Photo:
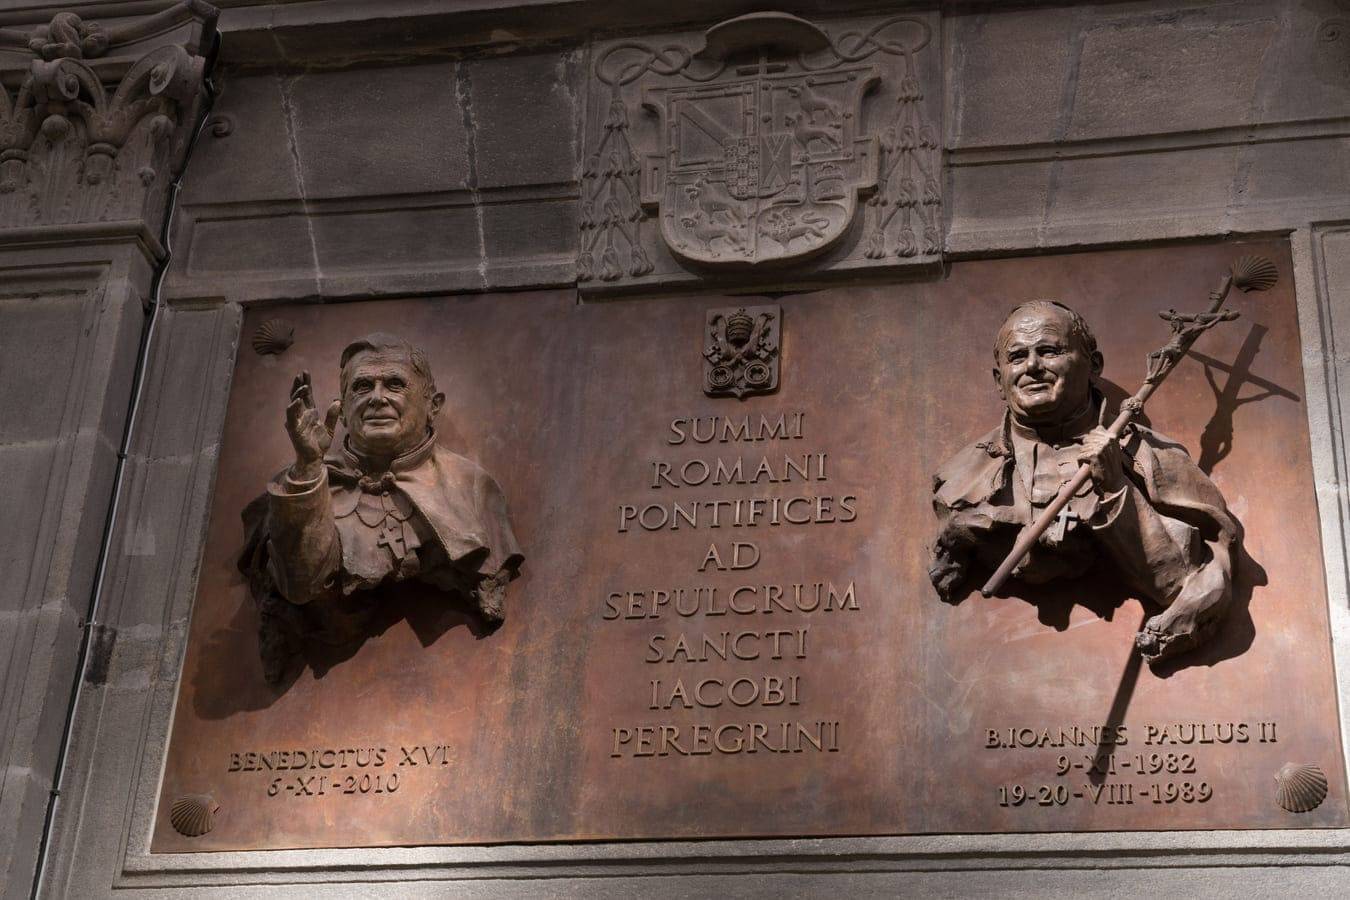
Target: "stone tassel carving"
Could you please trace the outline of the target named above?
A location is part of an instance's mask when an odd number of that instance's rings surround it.
[[[106,28],[67,11],[54,15],[50,23],[27,32],[0,28],[0,70],[25,67],[20,77],[7,79],[17,87],[0,87],[0,220],[8,227],[153,219],[162,205],[168,172],[179,162],[201,93],[206,51],[214,38],[215,8],[193,0],[128,25]]]
[[[940,217],[941,191],[937,181],[939,144],[935,126],[924,118],[922,103],[924,95],[915,72],[914,53],[904,46],[905,71],[896,100],[895,117],[881,135],[881,160],[877,191],[868,201],[868,226],[865,255],[871,259],[882,259],[890,253],[900,257],[939,254],[941,250]]]
[[[596,150],[588,159],[582,177],[582,200],[580,218],[582,248],[578,261],[578,281],[588,281],[598,278],[607,281],[617,280],[626,272],[632,277],[650,273],[652,266],[641,246],[641,224],[643,220],[637,181],[640,169],[628,135],[629,123],[627,110],[616,88],[603,127],[603,134]]]

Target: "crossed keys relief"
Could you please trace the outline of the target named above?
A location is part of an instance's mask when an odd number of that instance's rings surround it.
[[[765,305],[707,310],[706,317],[707,342],[704,347],[704,391],[709,396],[731,396],[742,398],[748,395],[770,393],[778,388],[782,309],[776,304]]]
[[[601,133],[583,168],[579,281],[646,277],[655,267],[641,227],[650,215],[657,219],[662,244],[676,260],[706,267],[750,267],[806,259],[836,246],[849,231],[865,198],[867,218],[847,250],[862,262],[940,254],[937,129],[924,118],[915,58],[931,42],[931,28],[918,18],[894,17],[834,37],[810,22],[782,13],[759,13],[728,20],[706,31],[700,49],[625,41],[599,52],[593,72],[609,96]],[[639,104],[644,114],[635,125],[629,104]]]

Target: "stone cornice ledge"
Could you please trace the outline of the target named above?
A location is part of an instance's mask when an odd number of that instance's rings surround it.
[[[158,237],[143,220],[125,221],[79,223],[57,226],[35,225],[31,226],[5,227],[0,232],[0,253],[16,250],[76,245],[83,246],[117,244],[129,244],[138,248],[148,261],[153,262],[163,258],[165,250]]]
[[[860,871],[949,871],[979,869],[1040,869],[1081,868],[1087,859],[1097,868],[1168,868],[1194,866],[1275,866],[1297,864],[1348,865],[1350,858],[1343,831],[1334,829],[1285,830],[955,835],[860,838],[769,839],[616,843],[305,850],[172,854],[128,853],[118,885],[143,888],[192,884],[236,885],[263,884],[278,878],[296,884],[332,880],[334,872],[351,881],[377,881],[398,878],[474,880],[519,877],[600,877],[624,874],[671,875],[677,874]]]
[[[182,0],[148,16],[111,22],[87,21],[72,12],[56,12],[45,25],[0,28],[0,232],[6,239],[35,228],[140,221],[153,235],[162,219],[169,180],[181,162],[203,97],[203,74],[215,40],[216,8],[201,0]],[[140,241],[150,252],[159,253],[158,241]]]
[[[517,46],[552,42],[580,42],[592,31],[640,31],[658,27],[666,31],[684,24],[707,24],[743,14],[771,9],[810,18],[882,10],[893,14],[910,10],[927,10],[942,5],[936,0],[780,0],[686,0],[673,11],[669,4],[628,0],[344,0],[286,0],[270,3],[247,0],[222,0],[223,62],[233,68],[347,65],[355,62],[387,60],[481,48],[501,52]]]

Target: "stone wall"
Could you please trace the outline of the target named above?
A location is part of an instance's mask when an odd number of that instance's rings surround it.
[[[182,84],[157,164],[119,164],[147,192],[113,211],[90,200],[97,185],[71,182],[74,207],[43,190],[20,212],[13,194],[0,195],[0,251],[8,277],[0,291],[0,342],[7,352],[0,455],[13,461],[0,493],[11,524],[0,544],[8,580],[0,595],[0,743],[7,761],[0,789],[0,875],[8,897],[28,894],[74,684],[79,686],[42,886],[45,896],[186,895],[406,896],[410,886],[479,896],[737,893],[760,897],[829,889],[864,896],[912,892],[1012,896],[1164,891],[1219,897],[1242,891],[1341,896],[1350,885],[1350,848],[1338,830],[878,838],[150,855],[149,835],[192,601],[242,310],[250,305],[548,288],[576,289],[594,46],[617,37],[692,31],[745,12],[777,9],[829,25],[843,15],[907,14],[929,17],[940,58],[942,260],[1255,235],[1288,235],[1292,243],[1343,721],[1348,726],[1350,639],[1345,550],[1345,436],[1339,382],[1350,377],[1343,335],[1350,322],[1350,6],[1334,0],[1084,3],[690,2],[671,7],[606,0],[221,2],[217,100],[189,165],[172,223],[168,264],[120,491],[113,488],[155,267],[166,257],[158,238],[169,176],[185,153],[202,83]],[[0,8],[0,75],[12,101],[40,55],[26,39],[70,7],[115,35],[166,8],[174,26],[148,30],[129,57],[171,45],[204,62],[215,13],[202,3],[47,1]],[[119,497],[86,669],[75,672],[113,494]],[[31,156],[63,153],[43,117],[28,128]],[[808,264],[784,271],[778,290],[829,277]],[[578,302],[605,302],[583,283]],[[110,85],[123,73],[94,69]]]
[[[183,3],[131,21],[89,24],[74,16],[46,17],[27,26],[0,29],[0,255],[5,274],[0,292],[0,342],[4,343],[6,396],[0,448],[6,469],[0,499],[9,521],[0,556],[6,576],[0,599],[0,749],[6,763],[0,777],[0,880],[8,897],[27,894],[52,798],[82,646],[96,662],[110,650],[116,630],[88,617],[113,499],[141,344],[148,322],[154,269],[164,256],[161,233],[170,183],[182,163],[201,102],[202,76],[216,14],[212,8]],[[86,682],[102,679],[98,663],[83,674]]]

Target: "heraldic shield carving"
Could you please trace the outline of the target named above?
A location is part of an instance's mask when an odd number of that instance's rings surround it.
[[[666,243],[677,255],[698,263],[766,263],[813,255],[838,240],[854,217],[859,191],[874,189],[877,175],[877,137],[857,135],[862,95],[879,77],[873,67],[854,67],[818,75],[757,73],[751,77],[718,85],[669,92],[664,105],[667,154],[649,161],[651,183],[661,185],[659,224]]]
[[[690,41],[617,41],[595,48],[590,110],[596,127],[589,128],[581,201],[581,250],[577,277],[587,289],[696,281],[716,270],[719,278],[793,266],[824,272],[934,262],[940,257],[940,154],[932,101],[936,53],[934,28],[923,17],[899,16],[831,22],[833,32],[793,15],[760,12],[722,22]]]

